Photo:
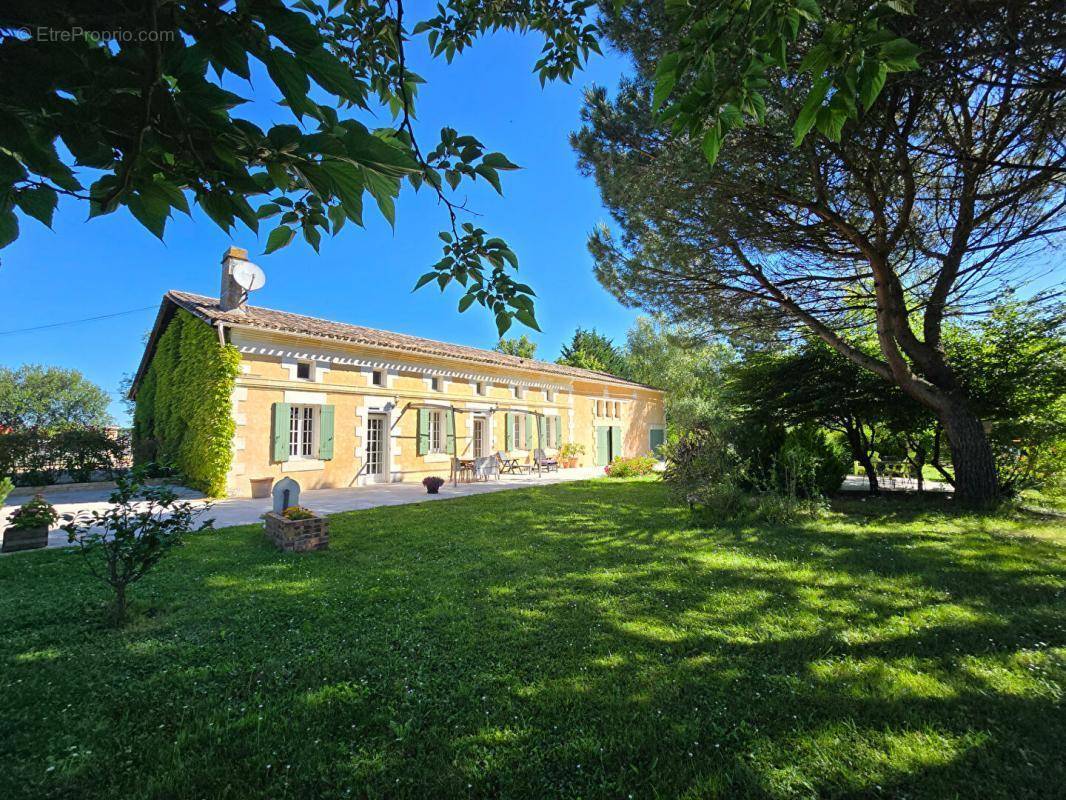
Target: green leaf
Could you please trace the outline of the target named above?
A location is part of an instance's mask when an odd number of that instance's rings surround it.
[[[258,208],[255,215],[260,219],[266,219],[276,215],[281,212],[281,207],[276,203],[266,203]]]
[[[843,127],[848,118],[847,114],[843,111],[835,108],[823,107],[818,112],[816,119],[816,126],[819,131],[832,141],[836,142],[840,140]]]
[[[888,70],[887,65],[883,62],[868,59],[864,64],[859,76],[860,90],[860,99],[864,110],[869,110],[879,95],[886,81]]]
[[[299,119],[311,110],[307,98],[307,94],[310,88],[310,83],[307,75],[293,56],[284,50],[275,47],[271,49],[269,58],[266,63],[269,75],[280,90],[293,112]]]
[[[458,305],[458,310],[460,313],[464,312],[472,305],[476,298],[474,294],[467,294],[460,298]]]
[[[501,336],[512,326],[512,320],[509,314],[502,312],[496,314],[495,319],[497,326],[499,336]]]
[[[722,138],[718,125],[708,128],[701,143],[702,149],[707,160],[712,165],[716,162],[722,143]]]
[[[521,322],[531,328],[541,333],[541,331],[533,313],[529,308],[518,308],[515,312],[515,317]]]
[[[412,290],[415,291],[433,280],[437,278],[438,273],[430,271],[422,275],[416,283]]]
[[[125,197],[125,204],[135,218],[156,237],[162,240],[169,210],[169,206],[164,203],[152,202],[148,196],[140,193],[131,193]]]
[[[15,195],[15,202],[23,212],[39,221],[47,227],[52,228],[52,221],[58,198],[56,191],[49,187],[37,187],[18,191]]]
[[[916,56],[922,52],[922,48],[904,38],[896,38],[882,45],[880,49],[880,54],[889,72],[898,72],[918,69],[919,65]]]
[[[19,228],[17,216],[12,209],[9,208],[4,210],[0,211],[0,248],[6,247],[18,238],[19,234]]]
[[[475,167],[475,172],[487,180],[491,184],[498,194],[502,195],[502,186],[497,171],[493,168],[482,163]]]
[[[295,230],[287,226],[283,225],[276,228],[269,234],[264,254],[269,254],[288,245],[295,236]]]
[[[347,213],[343,206],[338,205],[330,207],[327,213],[329,218],[333,225],[333,235],[336,235],[342,228],[348,218]]]
[[[351,70],[347,67],[337,58],[326,50],[319,48],[298,56],[297,61],[307,69],[311,76],[321,87],[335,95],[353,102],[361,102],[365,94],[364,90],[355,79]]]
[[[815,123],[818,112],[828,92],[831,82],[831,77],[823,77],[815,81],[810,92],[807,97],[794,125],[794,146],[798,147]]]
[[[485,154],[480,163],[498,170],[514,170],[521,168],[508,160],[504,154],[497,152]]]

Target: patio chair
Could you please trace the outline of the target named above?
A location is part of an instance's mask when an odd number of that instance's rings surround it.
[[[495,475],[496,479],[500,480],[500,471],[499,462],[496,457],[490,456],[475,459],[474,472],[474,476],[476,480],[488,480],[490,476]]]
[[[530,470],[527,465],[520,464],[518,458],[508,456],[501,451],[497,451],[495,455],[499,473],[504,474],[522,474],[526,473]]]
[[[548,472],[559,469],[559,464],[557,459],[548,457],[543,449],[538,448],[534,450],[534,463],[538,470],[543,470]]]

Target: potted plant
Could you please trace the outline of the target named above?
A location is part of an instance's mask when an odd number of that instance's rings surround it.
[[[265,514],[265,533],[280,550],[296,552],[303,552],[328,548],[329,540],[329,520],[304,507],[290,506],[279,513],[271,511]]]
[[[10,515],[8,527],[3,536],[2,552],[12,552],[22,550],[47,547],[49,527],[60,517],[53,506],[45,500],[43,496],[39,494],[18,508]]]
[[[423,479],[422,483],[426,488],[428,494],[439,494],[439,489],[444,485],[445,480],[436,476],[430,476]]]
[[[585,446],[575,442],[567,442],[562,445],[559,450],[559,459],[565,468],[575,468],[578,464],[578,457],[585,454]]]

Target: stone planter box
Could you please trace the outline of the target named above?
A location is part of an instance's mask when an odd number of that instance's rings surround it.
[[[329,543],[329,520],[323,517],[315,517],[304,520],[289,520],[274,511],[265,513],[265,531],[267,536],[279,550],[291,552],[305,552],[326,549]]]
[[[45,527],[26,529],[17,529],[13,527],[8,527],[3,534],[2,552],[6,553],[24,550],[43,548],[47,546],[49,529]]]

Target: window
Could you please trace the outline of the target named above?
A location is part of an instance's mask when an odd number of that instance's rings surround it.
[[[556,398],[556,392],[550,389],[546,391],[546,398],[547,402],[554,402]]]
[[[513,414],[513,445],[515,449],[527,449],[527,444],[525,441],[525,415],[521,414]]]
[[[430,411],[428,417],[429,451],[433,453],[439,453],[444,452],[443,412],[439,411]]]
[[[384,375],[382,370],[374,370],[372,373],[372,385],[377,386],[384,386]]]
[[[558,448],[560,445],[557,434],[559,431],[559,417],[556,415],[550,415],[545,417],[546,435],[546,446],[550,448]]]
[[[289,453],[291,458],[314,458],[316,453],[317,421],[317,410],[315,406],[302,406],[292,405],[290,412],[290,444]]]
[[[486,386],[484,382],[478,381],[475,385],[475,390],[476,394],[484,396],[486,393]]]
[[[517,385],[513,385],[512,390],[514,398],[518,399],[522,399],[524,396],[524,392],[523,388]]]
[[[600,417],[598,416],[603,416],[602,407],[602,401],[596,399],[595,404],[595,416]]]
[[[431,378],[431,390],[438,392],[442,391],[442,378],[435,376]]]
[[[302,380],[311,380],[311,363],[302,361],[297,363],[296,368],[296,378]]]

